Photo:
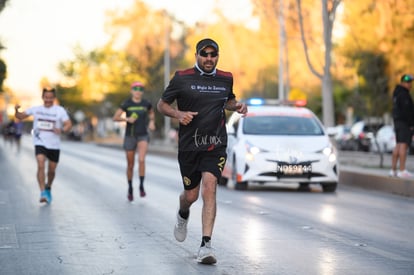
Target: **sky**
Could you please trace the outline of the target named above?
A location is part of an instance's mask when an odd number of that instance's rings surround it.
[[[105,11],[109,9],[124,9],[132,5],[133,0],[9,0],[8,5],[0,14],[0,40],[7,49],[0,51],[0,56],[6,63],[8,72],[4,85],[11,89],[15,95],[30,98],[40,93],[40,81],[43,76],[47,77],[50,81],[55,82],[59,80],[59,74],[56,67],[59,62],[73,58],[73,49],[77,44],[86,50],[91,50],[104,44],[109,39],[104,30],[105,16]],[[211,11],[217,3],[225,15],[236,20],[243,20],[251,18],[251,8],[249,0],[147,0],[143,2],[156,9],[165,9],[187,23],[192,24],[198,21],[209,21],[211,17]]]

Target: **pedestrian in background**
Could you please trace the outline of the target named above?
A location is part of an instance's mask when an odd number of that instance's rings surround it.
[[[37,164],[37,180],[41,193],[40,198],[40,202],[51,203],[52,199],[51,190],[60,156],[60,152],[61,134],[69,132],[72,126],[72,123],[65,109],[61,106],[55,105],[56,93],[55,89],[43,88],[42,95],[43,105],[31,107],[22,112],[19,111],[20,107],[19,105],[15,105],[15,117],[20,120],[25,119],[30,116],[34,116],[33,127],[33,143],[35,147],[35,153]],[[47,173],[45,172],[46,168],[46,162],[47,164]]]
[[[116,111],[112,119],[119,122],[124,121],[127,123],[124,138],[123,147],[126,153],[127,165],[126,175],[127,175],[128,188],[127,197],[129,201],[133,201],[133,172],[135,160],[135,152],[138,152],[138,173],[140,184],[139,183],[140,196],[145,198],[146,194],[144,186],[145,172],[145,160],[148,148],[149,140],[149,135],[148,130],[155,131],[155,114],[151,103],[147,100],[142,98],[144,91],[144,85],[140,82],[132,82],[130,89],[131,96],[121,104],[121,105]],[[125,116],[122,115],[125,111]]]
[[[4,129],[4,137],[6,142],[10,143],[10,145],[12,148],[15,141],[15,131],[16,133],[15,123],[13,119],[6,124],[6,125]]]
[[[21,120],[17,119],[14,122],[14,126],[15,130],[14,137],[16,144],[17,148],[17,152],[20,152],[21,146],[21,139],[23,132],[23,122]]]
[[[196,62],[194,67],[176,72],[159,101],[157,107],[160,113],[179,120],[178,158],[184,190],[179,197],[179,205],[176,224],[174,228],[174,235],[177,241],[181,242],[185,241],[191,205],[198,199],[200,191],[203,200],[202,215],[202,239],[197,258],[198,263],[213,264],[217,261],[211,244],[211,240],[216,214],[216,192],[217,184],[226,160],[227,135],[225,125],[226,120],[225,109],[245,114],[247,113],[247,105],[236,101],[233,91],[233,77],[231,73],[216,69],[219,57],[219,46],[214,40],[207,38],[199,41],[196,46],[195,58]],[[175,100],[178,108],[171,106]]]
[[[396,138],[396,144],[392,154],[392,168],[391,166],[390,176],[396,176],[402,178],[412,178],[413,174],[406,170],[407,151],[410,146],[414,129],[414,106],[413,101],[410,95],[410,90],[412,87],[412,83],[414,76],[406,74],[401,77],[401,81],[394,90],[393,95],[393,107],[392,111]],[[397,164],[399,161],[399,168],[397,172]]]

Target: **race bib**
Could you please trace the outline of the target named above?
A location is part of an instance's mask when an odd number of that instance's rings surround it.
[[[54,127],[54,121],[39,120],[37,124],[37,128],[40,130],[45,130],[52,131]]]

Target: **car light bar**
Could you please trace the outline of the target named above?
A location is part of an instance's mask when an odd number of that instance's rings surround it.
[[[277,106],[278,105],[284,105],[291,106],[302,107],[306,106],[307,102],[307,100],[306,99],[292,100],[282,100],[274,99],[254,98],[250,98],[246,100],[245,99],[245,103],[250,106],[256,106],[273,105]]]

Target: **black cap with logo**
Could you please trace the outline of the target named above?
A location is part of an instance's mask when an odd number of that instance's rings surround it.
[[[209,38],[206,38],[199,41],[196,46],[196,52],[198,53],[205,48],[211,46],[209,47],[213,47],[217,52],[219,51],[219,47],[217,43],[213,40]]]

